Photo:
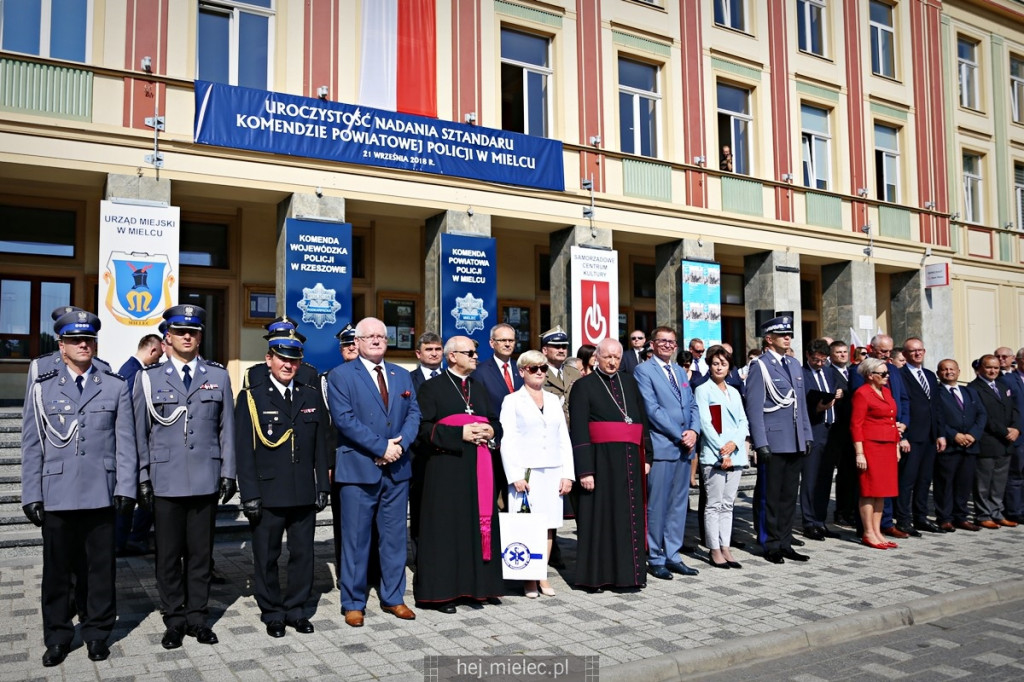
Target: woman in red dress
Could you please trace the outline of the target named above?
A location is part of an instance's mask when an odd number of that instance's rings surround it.
[[[887,385],[889,373],[885,361],[868,357],[859,364],[858,371],[866,381],[853,395],[850,428],[855,451],[861,491],[860,512],[864,532],[862,543],[877,549],[897,548],[897,544],[886,540],[882,535],[880,527],[884,498],[898,496],[898,469],[900,432],[897,425],[897,406]]]

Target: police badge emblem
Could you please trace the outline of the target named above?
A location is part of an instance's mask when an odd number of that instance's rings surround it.
[[[313,288],[303,288],[303,298],[297,303],[297,307],[302,311],[302,322],[313,324],[318,330],[329,324],[336,324],[336,313],[342,306],[336,299],[336,289],[326,289],[319,281]]]
[[[464,330],[468,336],[476,331],[484,328],[486,319],[490,315],[484,308],[484,299],[474,297],[472,293],[467,293],[466,297],[456,297],[456,307],[451,310],[451,315],[456,319],[455,328]]]

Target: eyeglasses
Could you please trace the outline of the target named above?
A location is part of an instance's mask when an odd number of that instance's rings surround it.
[[[886,371],[881,371],[883,372],[871,372],[871,374],[880,376],[884,378],[888,377],[890,372]]]
[[[1015,356],[1011,354],[997,354],[996,357],[999,358],[1012,358]]]
[[[904,348],[904,352],[906,353],[910,353],[914,354],[919,353],[924,353],[926,349],[922,348],[908,349]],[[1001,356],[1004,357],[1011,357],[1009,356]]]
[[[704,349],[691,349],[691,353],[696,356],[703,355],[705,351]]]
[[[629,338],[632,341],[640,341],[645,340],[645,336],[633,336]]]
[[[377,334],[372,335],[367,335],[357,336],[356,338],[369,341],[384,341],[387,337],[383,335]]]
[[[496,343],[501,343],[508,344],[515,343],[515,338],[495,338],[491,340]]]
[[[677,342],[672,339],[654,339],[654,343],[661,345],[668,346],[676,346]]]
[[[529,373],[548,373],[549,365],[546,364],[542,365],[535,365],[527,366],[522,368],[524,372]]]
[[[451,352],[463,354],[470,358],[477,357],[477,350],[455,350]]]

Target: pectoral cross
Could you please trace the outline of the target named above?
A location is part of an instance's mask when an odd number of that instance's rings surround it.
[[[471,405],[467,403],[467,405],[465,411],[466,414],[471,415],[473,414],[473,409]]]

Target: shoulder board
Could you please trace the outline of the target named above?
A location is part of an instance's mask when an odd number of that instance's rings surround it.
[[[36,383],[40,383],[55,377],[59,374],[59,370],[51,370],[51,371],[41,374],[36,378]]]
[[[104,360],[95,356],[93,359],[94,364],[97,364],[106,369],[110,369],[110,364]]]
[[[123,381],[127,381],[127,379],[121,375],[115,372],[108,370],[105,373],[105,374]]]
[[[165,363],[154,363],[144,366],[142,369],[145,371],[147,371],[155,369],[161,367]]]
[[[217,362],[209,360],[204,359],[204,363],[208,366],[214,367],[216,368],[225,369],[225,367],[221,364]]]
[[[55,355],[59,352],[55,350],[48,353],[43,354],[33,359],[34,362],[38,362],[51,357]]]

